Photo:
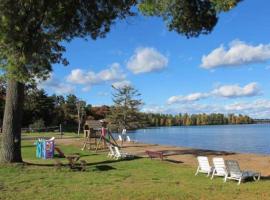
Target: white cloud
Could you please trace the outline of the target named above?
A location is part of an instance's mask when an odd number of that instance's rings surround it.
[[[167,66],[168,62],[168,58],[153,48],[146,47],[144,48],[137,48],[133,56],[128,60],[127,67],[130,70],[135,74],[144,73],[155,71],[158,71],[163,69]]]
[[[206,93],[193,93],[185,96],[178,95],[180,96],[173,96],[168,99],[167,102],[169,104],[179,103],[192,102],[200,100],[204,98],[206,98],[210,95]]]
[[[122,88],[126,86],[130,86],[131,84],[131,82],[127,80],[122,80],[124,81],[118,81],[113,83],[112,85],[116,88]]]
[[[89,92],[91,90],[91,86],[86,86],[82,88],[82,91],[85,92]]]
[[[238,102],[231,104],[225,106],[225,110],[228,112],[238,113],[242,114],[246,114],[251,116],[255,118],[269,118],[270,116],[270,100],[264,99],[259,99],[252,102]]]
[[[211,92],[212,94],[221,97],[233,98],[240,97],[245,97],[256,96],[260,94],[261,92],[261,91],[257,83],[255,82],[253,82],[248,84],[243,87],[241,87],[238,85],[237,84],[233,85],[227,85],[221,86],[215,89]]]
[[[264,68],[267,70],[269,70],[270,69],[270,65],[268,65]]]
[[[109,93],[105,92],[98,92],[98,94],[96,95],[103,97],[105,97],[109,96]]]
[[[122,80],[126,78],[126,76],[120,68],[120,64],[118,63],[113,63],[110,67],[109,69],[104,70],[100,71],[97,75],[98,79],[100,79],[102,81],[111,81]]]
[[[218,112],[219,109],[216,106],[212,105],[203,104],[193,103],[188,103],[190,104],[171,105],[164,105],[160,106],[156,105],[145,106],[142,110],[144,112],[156,113],[171,114],[187,113],[191,114],[202,113],[207,113]]]
[[[171,97],[167,100],[167,104],[186,103],[188,103],[198,101],[206,98],[215,96],[216,97],[233,98],[246,97],[250,97],[259,95],[262,93],[261,90],[256,82],[252,82],[242,87],[236,84],[232,85],[227,85],[219,86],[215,89],[207,93],[199,93],[201,92],[193,93],[189,94],[184,96],[184,95],[173,96]]]
[[[113,63],[109,68],[96,73],[92,71],[85,72],[85,71],[80,69],[76,69],[72,70],[70,74],[68,75],[67,80],[68,82],[78,84],[89,84],[93,85],[98,84],[105,82],[116,81],[124,80],[126,76],[122,70],[121,71],[120,64],[118,63]]]
[[[256,46],[254,46],[244,43],[246,42],[236,40],[236,41],[231,42],[228,49],[225,49],[223,45],[215,49],[210,53],[207,55],[203,55],[202,60],[201,67],[203,68],[210,69],[222,66],[234,66],[247,64],[254,63],[264,62],[270,59],[270,44],[260,44]]]
[[[74,87],[72,85],[65,83],[62,82],[56,78],[51,74],[49,78],[47,80],[43,81],[38,81],[38,88],[48,89],[55,93],[59,95],[69,94],[74,93]]]

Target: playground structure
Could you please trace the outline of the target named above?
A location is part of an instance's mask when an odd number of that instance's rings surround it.
[[[88,120],[85,122],[84,129],[84,138],[85,138],[82,150],[85,150],[86,147],[89,150],[93,150],[97,151],[101,146],[101,149],[107,148],[107,144],[109,144],[114,146],[118,146],[118,145],[111,133],[106,127],[106,125],[104,121],[100,120],[101,121],[93,120]],[[102,129],[106,129],[106,134],[105,137],[102,133]]]

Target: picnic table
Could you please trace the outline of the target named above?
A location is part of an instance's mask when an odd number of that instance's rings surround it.
[[[158,159],[163,160],[164,156],[163,152],[159,151],[154,151],[146,150],[145,152],[149,157],[149,158],[153,159],[151,158],[160,158]]]
[[[82,170],[80,171],[85,171],[86,169],[87,162],[85,160],[80,160],[80,159],[80,155],[79,153],[75,153],[73,154],[66,155],[64,156],[68,161],[68,165],[72,170],[77,169]],[[55,159],[55,166],[58,170],[59,169],[63,166],[64,166],[60,160],[59,159]],[[79,159],[80,161],[80,163],[78,163]]]
[[[76,164],[79,160],[80,159],[80,155],[78,154],[69,154],[71,155],[67,155],[66,158],[68,161],[71,168],[74,168]]]

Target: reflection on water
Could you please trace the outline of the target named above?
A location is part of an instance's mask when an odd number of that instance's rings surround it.
[[[255,124],[253,125],[229,125],[207,126],[200,126],[178,127],[162,127],[156,128],[140,129],[135,131],[129,132],[130,137],[134,140],[141,142],[153,144],[158,144],[178,146],[182,146],[206,149],[215,150],[221,150],[237,152],[256,153],[266,154],[270,153],[270,124]]]

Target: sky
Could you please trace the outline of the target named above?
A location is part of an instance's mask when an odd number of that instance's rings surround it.
[[[163,21],[159,18],[138,16],[119,21],[111,27],[111,30],[104,39],[90,40],[75,39],[69,43],[64,43],[66,50],[64,56],[68,59],[70,64],[65,67],[59,64],[53,66],[53,72],[48,80],[39,85],[50,94],[66,95],[70,93],[74,94],[88,103],[94,105],[112,105],[112,85],[119,87],[126,85],[131,85],[139,91],[144,104],[141,108],[142,111],[147,112],[175,114],[182,113],[209,113],[218,112],[226,114],[230,113],[247,114],[254,118],[270,118],[270,16],[269,12],[270,0],[245,0],[229,12],[220,14],[218,23],[210,34],[188,39],[184,36],[168,31]]]

